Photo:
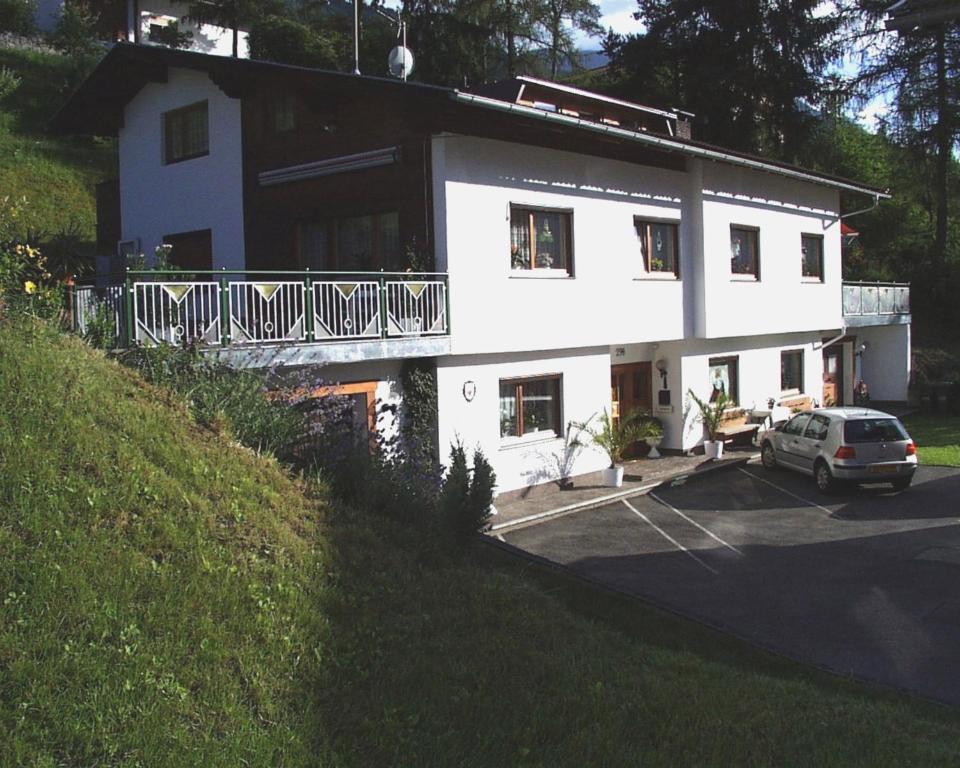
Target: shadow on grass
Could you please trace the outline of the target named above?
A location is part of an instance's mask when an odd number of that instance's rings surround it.
[[[897,717],[928,733],[931,743],[943,742],[942,729],[960,728],[960,719],[938,707],[875,691],[809,669],[631,597],[604,589],[542,562],[533,562],[483,539],[461,558],[432,543],[429,532],[412,530],[380,518],[340,510],[326,528],[330,557],[321,608],[330,639],[319,678],[310,691],[319,720],[314,753],[339,756],[346,765],[526,765],[747,764],[791,764],[775,757],[796,754],[820,764],[853,763],[866,744],[850,737],[848,724],[870,722],[870,742]],[[898,760],[927,748],[920,741],[883,747]]]

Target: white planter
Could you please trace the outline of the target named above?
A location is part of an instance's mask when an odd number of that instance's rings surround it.
[[[647,454],[647,458],[652,459],[656,459],[661,458],[661,454],[658,452],[657,447],[661,442],[661,438],[646,438],[645,441],[650,449],[649,453]]]
[[[602,477],[604,485],[610,487],[621,487],[623,482],[624,468],[621,464],[617,466],[607,468],[602,471]]]
[[[713,441],[705,440],[703,444],[704,446],[705,457],[709,460],[715,460],[721,458],[723,453],[723,441]]]

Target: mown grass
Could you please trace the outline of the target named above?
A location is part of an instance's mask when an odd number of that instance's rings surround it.
[[[12,70],[22,79],[22,84],[9,98],[0,104],[0,195],[26,196],[29,204],[22,223],[23,233],[39,232],[49,236],[64,232],[74,233],[91,245],[95,239],[96,214],[95,205],[95,184],[116,176],[116,150],[114,141],[80,137],[54,136],[47,131],[48,122],[92,63],[72,57],[0,48],[0,66]]]
[[[389,517],[329,507],[310,497],[276,465],[197,427],[177,401],[79,343],[28,321],[0,322],[0,586],[0,765],[577,766],[778,765],[946,766],[960,763],[960,712],[821,675],[645,606],[476,546],[462,557],[445,551]]]
[[[917,443],[918,456],[921,463],[946,466],[960,467],[960,416],[941,413],[918,412],[905,417],[903,421],[909,433]]]

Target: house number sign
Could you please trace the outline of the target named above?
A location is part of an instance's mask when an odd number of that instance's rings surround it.
[[[473,380],[464,382],[463,387],[463,396],[467,402],[471,402],[474,398],[476,394],[476,384]]]

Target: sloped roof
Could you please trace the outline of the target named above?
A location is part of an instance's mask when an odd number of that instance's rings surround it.
[[[698,158],[763,171],[829,187],[881,197],[889,197],[886,191],[847,179],[676,136],[657,135],[566,114],[547,111],[509,100],[508,87],[499,98],[426,84],[248,59],[232,58],[153,46],[117,43],[73,93],[51,121],[52,131],[115,136],[123,120],[123,109],[147,82],[166,82],[168,67],[190,69],[205,72],[229,96],[238,98],[265,79],[302,83],[336,94],[373,99],[392,97],[414,105],[425,127],[434,133],[446,130],[483,136],[489,124],[506,121],[524,135],[514,140],[552,147],[560,136],[567,146],[574,146],[587,153],[593,146],[618,146],[651,156],[681,156]],[[578,90],[579,96],[591,95],[602,101],[608,97]],[[621,102],[642,111],[660,112],[647,107]],[[485,111],[487,120],[478,119],[477,109]]]

